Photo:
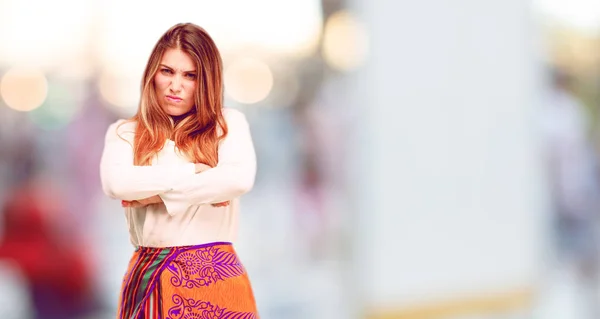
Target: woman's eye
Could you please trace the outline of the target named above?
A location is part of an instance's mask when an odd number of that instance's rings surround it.
[[[196,75],[194,74],[186,74],[186,77],[190,79],[195,79],[196,77]]]
[[[171,74],[172,72],[171,70],[167,69],[161,69],[161,72],[164,74]]]

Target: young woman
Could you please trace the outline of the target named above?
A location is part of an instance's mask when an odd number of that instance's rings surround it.
[[[241,112],[223,107],[222,61],[217,47],[206,31],[190,23],[173,25],[159,40],[152,51],[143,76],[140,101],[138,111],[131,120],[118,120],[108,128],[100,167],[103,190],[110,197],[122,200],[132,243],[136,248],[123,281],[117,318],[125,319],[152,318],[176,319],[183,318],[219,318],[254,319],[258,318],[253,292],[247,274],[232,245],[237,231],[239,197],[253,187],[256,170],[256,158],[248,123]]]

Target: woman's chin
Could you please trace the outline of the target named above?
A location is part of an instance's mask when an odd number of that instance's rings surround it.
[[[183,109],[179,107],[169,106],[167,105],[164,109],[167,114],[174,117],[181,116],[189,112],[191,110],[187,109]]]

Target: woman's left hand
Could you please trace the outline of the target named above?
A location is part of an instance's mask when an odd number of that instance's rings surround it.
[[[211,204],[214,207],[225,207],[229,205],[230,203],[230,201],[225,201],[227,202],[223,202]]]
[[[133,207],[131,208],[143,207],[152,204],[163,203],[162,199],[160,196],[156,195],[151,197],[144,199],[129,201],[122,200],[121,205],[122,203],[122,207]]]

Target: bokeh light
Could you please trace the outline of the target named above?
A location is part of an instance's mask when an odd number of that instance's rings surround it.
[[[20,111],[30,111],[40,106],[46,98],[48,91],[48,85],[46,77],[42,71],[35,69],[15,67],[9,70],[2,78],[0,85],[0,94],[6,105],[15,110]]]
[[[253,104],[261,101],[268,96],[273,86],[273,75],[271,70],[267,64],[259,60],[251,58],[239,58],[231,63],[225,70],[225,92],[235,101],[245,104]]]
[[[236,36],[232,38],[241,45],[250,44],[260,46],[274,54],[302,57],[308,56],[316,50],[322,29],[322,17],[320,5],[320,1],[311,0],[295,1],[265,0],[249,1],[236,1],[236,10],[229,10],[230,6],[223,3],[223,11],[228,12],[224,16],[231,20],[222,27],[235,28],[229,32]],[[258,15],[261,19],[255,19]]]
[[[577,28],[582,31],[596,34],[600,33],[600,1],[588,0],[572,0],[568,1],[560,0],[537,0],[533,2],[542,14],[555,23],[567,25]]]
[[[81,106],[76,99],[76,95],[66,86],[50,82],[48,95],[42,106],[28,113],[29,116],[34,124],[38,127],[45,130],[56,130],[62,128],[69,124],[81,108]]]
[[[278,81],[274,81],[272,89],[264,103],[274,107],[287,107],[293,105],[298,96],[300,89],[300,81],[298,73],[293,69],[280,64],[281,65],[272,66],[271,69],[274,77]]]
[[[298,58],[309,56],[314,53],[318,45],[322,28],[322,18],[320,0],[291,1],[267,0],[246,1],[242,0],[220,1],[200,1],[186,0],[178,2],[179,9],[166,15],[162,3],[156,0],[149,0],[144,3],[144,14],[134,15],[128,14],[139,9],[138,2],[124,2],[116,0],[103,1],[99,11],[102,23],[97,28],[97,42],[90,44],[97,47],[98,57],[103,66],[125,69],[129,72],[138,73],[143,70],[153,46],[162,34],[174,24],[182,22],[192,22],[206,29],[217,44],[222,53],[225,53],[248,47],[259,49],[272,55],[287,56]]]
[[[352,14],[347,11],[339,11],[330,16],[327,21],[324,32],[323,47],[323,57],[327,64],[338,71],[350,71],[360,66],[366,57],[368,50],[368,38],[367,33],[364,27]]]
[[[67,63],[75,58],[80,58],[86,51],[89,43],[93,41],[88,35],[88,30],[92,5],[89,1],[56,0],[56,1],[32,0],[28,1],[0,1],[0,62],[4,61],[43,68],[48,68]],[[68,9],[68,14],[65,14],[65,9]]]
[[[118,113],[123,114],[133,114],[138,105],[140,93],[140,83],[141,75],[138,79],[127,73],[123,73],[111,68],[106,68],[101,74],[99,82],[99,87],[101,95],[110,105],[109,106]]]

